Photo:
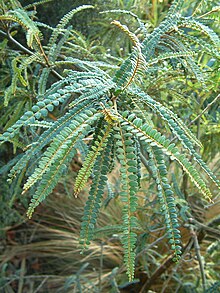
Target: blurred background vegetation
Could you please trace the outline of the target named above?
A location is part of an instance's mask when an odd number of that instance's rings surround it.
[[[208,205],[201,200],[199,195],[185,177],[179,185],[179,173],[170,162],[169,173],[176,193],[178,197],[177,204],[179,210],[184,251],[182,260],[177,264],[172,262],[164,232],[164,224],[160,217],[155,195],[154,184],[148,173],[144,175],[139,207],[137,214],[140,224],[139,228],[135,280],[128,284],[123,260],[123,253],[120,241],[120,235],[114,232],[114,227],[120,224],[121,205],[117,200],[117,193],[119,184],[117,170],[111,175],[111,185],[106,193],[106,199],[100,216],[96,236],[87,253],[79,254],[78,239],[83,208],[87,195],[86,189],[77,200],[72,197],[72,183],[81,164],[80,156],[71,163],[71,175],[65,176],[47,201],[39,207],[31,220],[27,220],[25,215],[28,198],[19,196],[21,175],[12,186],[8,186],[6,172],[11,166],[6,164],[12,159],[15,153],[19,154],[19,146],[13,148],[10,144],[4,144],[0,149],[1,179],[0,185],[1,199],[0,206],[1,238],[0,247],[1,251],[0,292],[36,293],[41,292],[183,292],[220,292],[220,199],[215,193],[214,203]],[[102,12],[117,9],[126,10],[138,15],[150,32],[162,21],[172,1],[149,0],[73,1],[60,0],[47,2],[35,7],[37,20],[54,27],[65,14],[73,8],[85,4],[92,4],[95,8],[77,13],[71,22],[74,33],[74,44],[70,36],[60,54],[97,61],[107,61],[111,66],[109,70],[114,69],[131,50],[130,40],[111,25],[111,21],[116,19],[129,26],[130,30],[135,32],[137,28],[136,18],[129,14],[122,14],[114,12]],[[180,76],[171,71],[170,75],[164,76],[162,71],[153,81],[151,76],[144,80],[146,89],[160,102],[170,106],[194,132],[203,144],[202,155],[215,174],[219,176],[220,162],[219,149],[220,139],[218,91],[219,83],[219,64],[212,56],[201,55],[200,65],[207,73],[206,83],[203,89],[197,80],[187,79],[187,74]],[[29,80],[29,87],[18,87],[15,93],[8,101],[5,92],[11,82],[11,60],[22,53],[0,33],[0,96],[1,132],[6,129],[26,110],[30,108],[36,96],[36,86],[38,82],[38,65],[30,67],[28,72]],[[209,11],[218,5],[218,1],[189,1],[186,6],[186,14],[196,7],[198,13]],[[219,34],[219,15],[211,14],[212,25]],[[17,35],[21,44],[25,44],[25,37],[18,27]],[[45,36],[41,43],[46,47],[48,36],[48,30],[41,28]],[[20,1],[22,6],[29,5],[35,1]],[[52,119],[56,119],[60,113],[54,111]],[[185,206],[186,197],[191,207]],[[158,128],[163,127],[158,119]],[[54,76],[48,82],[54,82]],[[206,288],[203,287],[205,278]],[[211,103],[216,98],[216,103]]]

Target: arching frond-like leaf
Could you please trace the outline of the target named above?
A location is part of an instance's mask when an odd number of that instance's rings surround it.
[[[37,26],[34,23],[30,18],[27,12],[24,10],[20,8],[16,8],[18,9],[11,10],[6,14],[0,16],[0,20],[6,20],[16,22],[20,24],[21,26],[27,30],[26,39],[27,37],[27,42],[28,46],[32,48],[33,47],[33,43],[34,39],[38,44],[39,42],[41,37],[41,33]]]
[[[88,9],[95,8],[91,5],[83,5],[76,8],[75,8],[69,12],[70,13],[65,14],[56,27],[56,31],[55,29],[52,34],[48,44],[49,48],[55,44],[59,35],[59,34],[65,27],[69,22],[75,14],[85,9]]]
[[[169,243],[171,244],[171,249],[174,250],[174,260],[176,261],[180,259],[181,250],[180,241],[181,235],[180,237],[180,232],[178,228],[179,226],[177,216],[177,211],[175,206],[175,202],[172,189],[169,183],[168,184],[166,165],[164,159],[163,153],[161,149],[155,146],[152,147],[146,144],[144,144],[149,155],[149,166],[152,172],[154,178],[157,185],[157,194],[159,205],[160,203],[161,212],[164,217],[167,231],[167,235],[169,239]]]
[[[107,182],[107,175],[110,169],[111,160],[110,156],[111,156],[112,141],[112,137],[110,135],[105,145],[102,152],[97,158],[94,164],[93,172],[92,173],[93,177],[91,187],[89,192],[89,196],[84,209],[84,214],[82,220],[82,224],[80,234],[80,243],[83,249],[87,248],[93,238],[95,226],[96,225],[98,213],[101,206],[101,201],[103,197],[104,191],[105,186]]]
[[[49,2],[53,1],[55,0],[41,0],[37,1],[33,3],[29,4],[25,6],[24,5],[24,9],[27,9],[25,10],[32,8],[33,8],[39,5],[42,5]]]
[[[57,155],[56,160],[52,165],[50,164],[47,157],[43,158],[40,162],[39,167],[45,174],[41,180],[30,204],[27,214],[29,218],[32,216],[34,210],[39,204],[41,202],[50,194],[60,178],[60,177],[65,170],[66,166],[76,153],[76,151],[74,147],[75,143],[75,139],[72,140],[73,136],[71,126],[61,133],[63,134],[56,138],[48,149],[47,152],[49,156],[50,153],[53,158],[57,152],[56,145],[60,144],[60,141],[64,140],[65,144],[62,144],[63,148],[60,148],[60,153]],[[81,139],[88,133],[91,128],[90,124],[92,124],[91,122],[95,122],[100,116],[100,113],[95,113],[91,118],[91,120],[84,124],[81,124],[79,129],[77,131],[77,138]],[[38,169],[35,173],[36,177],[31,179],[32,182],[29,183],[27,187],[34,182],[35,178],[38,180],[42,177]]]
[[[87,180],[91,173],[97,157],[106,145],[108,137],[110,134],[112,127],[111,123],[104,126],[104,127],[100,132],[100,133],[97,138],[97,139],[91,147],[91,149],[88,153],[85,161],[82,168],[81,169],[78,174],[75,182],[74,189],[75,196],[77,196],[80,191],[84,186]]]
[[[141,19],[134,13],[130,11],[126,10],[117,9],[113,9],[111,10],[101,11],[100,14],[110,14],[108,13],[115,14],[123,14],[128,15],[136,19],[140,27],[140,28],[145,35],[147,34],[147,31],[145,26]]]
[[[192,181],[199,189],[206,199],[210,200],[211,196],[211,192],[207,187],[204,181],[194,166],[190,162],[185,155],[180,153],[175,144],[170,142],[170,140],[165,137],[159,132],[146,123],[142,124],[142,120],[133,114],[129,116],[127,112],[124,112],[120,118],[122,125],[127,125],[127,130],[138,136],[140,140],[143,140],[150,143],[150,145],[159,147],[168,155],[175,160],[182,166],[184,170],[189,176]]]
[[[182,26],[190,28],[201,31],[201,32],[209,37],[212,42],[213,46],[214,46],[218,49],[220,46],[220,38],[218,36],[212,29],[198,21],[190,17],[189,17],[182,21],[181,24]]]
[[[91,119],[93,122],[94,118],[93,116],[94,110],[89,112],[83,112],[80,116],[80,114],[76,116],[74,120],[71,121],[66,127],[61,130],[59,134],[55,137],[50,145],[44,153],[43,157],[40,159],[39,164],[32,175],[28,179],[23,188],[23,193],[25,192],[34,184],[40,179],[41,179],[45,172],[63,156],[63,152],[65,152],[65,148],[69,148],[70,143],[72,148],[76,142],[82,136],[83,130],[88,124],[89,126]],[[92,114],[92,118],[88,114]]]
[[[135,142],[132,138],[132,134],[124,127],[119,125],[119,127],[115,127],[115,131],[119,132],[115,136],[117,140],[116,144],[117,146],[117,156],[119,161],[121,165],[120,171],[121,175],[121,190],[120,195],[121,199],[124,204],[122,219],[123,217],[123,230],[122,243],[124,247],[125,254],[124,259],[127,269],[127,273],[129,277],[129,280],[132,280],[134,276],[135,251],[135,245],[137,236],[134,230],[137,228],[137,219],[134,214],[136,210],[137,204],[137,192],[139,188],[137,175],[138,171],[138,161],[136,155]],[[121,138],[118,140],[119,136]]]
[[[138,102],[145,103],[151,108],[155,110],[161,117],[163,119],[167,122],[172,131],[182,143],[183,146],[185,147],[207,174],[212,181],[218,186],[219,186],[219,181],[210,169],[201,158],[201,157],[196,151],[193,146],[193,140],[197,145],[202,146],[186,126],[184,126],[183,122],[170,110],[165,107],[158,102],[154,100],[150,97],[144,93],[139,92],[138,91],[137,96],[142,98]]]

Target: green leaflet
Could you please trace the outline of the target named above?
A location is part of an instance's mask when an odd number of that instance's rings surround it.
[[[15,76],[17,76],[21,83],[25,86],[27,86],[27,82],[24,78],[21,73],[22,71],[22,69],[17,66],[18,58],[14,58],[16,59],[13,59],[12,63],[12,67],[15,73],[14,77]]]
[[[31,177],[31,181],[33,179],[40,180],[38,187],[32,199],[27,212],[27,215],[30,219],[34,210],[39,204],[41,202],[51,193],[53,189],[59,181],[60,177],[65,170],[67,165],[76,153],[74,146],[75,144],[75,139],[71,140],[72,137],[70,136],[71,130],[66,130],[64,135],[65,135],[69,138],[66,141],[65,147],[63,148],[61,153],[56,157],[56,161],[51,165],[46,161],[47,166],[43,166],[44,160],[40,162],[43,164],[39,167],[42,167],[46,169],[42,171],[46,173],[41,179],[41,173],[36,172],[36,177]],[[96,121],[101,115],[97,113],[91,117],[90,121],[86,124],[86,123],[81,125],[81,129],[77,130],[79,134],[78,139],[82,139],[89,131],[92,127],[88,124]],[[52,149],[48,150],[48,154]],[[56,154],[56,147],[54,150]],[[58,141],[59,144],[59,138]]]
[[[32,143],[26,151],[26,152],[23,156],[10,171],[8,180],[11,182],[17,175],[22,170],[23,170],[30,159],[41,151],[46,145],[50,143],[53,138],[64,128],[68,126],[68,125],[72,120],[83,112],[85,111],[87,115],[91,115],[91,113],[93,113],[94,109],[89,107],[91,104],[89,100],[84,99],[79,101],[81,102],[63,116],[53,123],[53,125],[48,129],[39,137],[38,137],[36,141]]]
[[[135,47],[129,58],[124,61],[124,62],[116,72],[114,77],[113,80],[117,85],[118,89],[117,90],[121,92],[125,90],[133,81],[136,75],[142,73],[145,69],[145,61],[142,55],[140,47]]]
[[[213,182],[218,186],[220,186],[219,181],[210,169],[201,158],[201,157],[196,151],[194,147],[192,142],[193,142],[198,145],[201,146],[201,144],[179,118],[173,112],[156,101],[154,100],[146,94],[142,92],[142,94],[139,90],[139,92],[135,92],[138,97],[141,98],[139,101],[140,102],[155,110],[160,115],[163,120],[165,120],[171,129],[173,134],[175,134],[177,138],[181,141],[182,144],[189,152],[194,158],[195,160],[206,173]]]
[[[82,190],[88,179],[91,173],[97,157],[103,149],[105,147],[108,137],[109,136],[112,129],[112,124],[108,124],[104,126],[104,127],[100,132],[100,134],[94,142],[91,148],[86,157],[86,159],[83,165],[78,174],[75,182],[74,189],[75,196],[77,196],[80,191]]]
[[[72,18],[76,13],[81,11],[85,9],[88,9],[95,8],[91,5],[83,5],[73,9],[65,15],[63,17],[58,24],[56,28],[53,32],[50,39],[48,45],[50,49],[56,42],[59,35]]]
[[[45,3],[53,1],[54,0],[41,0],[37,1],[33,3],[29,4],[25,6],[24,5],[24,9],[28,9],[33,8],[39,5],[41,5]]]
[[[145,146],[147,151],[149,154],[149,166],[152,172],[154,178],[157,185],[157,195],[159,204],[161,208],[160,212],[164,217],[164,221],[166,226],[167,234],[171,248],[174,252],[174,261],[178,261],[180,259],[181,249],[181,243],[180,239],[181,237],[179,229],[178,230],[179,225],[177,215],[178,217],[177,211],[175,205],[175,201],[172,189],[169,183],[168,184],[166,165],[164,159],[163,153],[161,149],[157,147],[152,147],[146,144]]]
[[[62,95],[58,93],[51,93],[52,89],[51,89],[47,92],[51,94],[49,95],[45,95],[45,99],[36,103],[37,104],[32,107],[32,111],[28,111],[24,113],[24,115],[13,125],[9,128],[7,130],[1,137],[0,135],[0,143],[2,143],[9,140],[14,137],[16,133],[18,133],[21,127],[30,123],[32,123],[36,121],[36,119],[47,116],[49,112],[53,111],[54,107],[54,106],[58,106],[59,104],[64,102],[64,101],[70,97],[70,93],[64,91]],[[62,80],[61,82],[57,82],[58,88],[62,86],[63,82]]]
[[[99,82],[98,85],[95,81],[93,85],[90,84],[89,90],[85,91],[85,83],[87,80],[83,79],[76,82],[74,72],[68,78],[64,79],[53,84],[53,85],[44,95],[44,99],[40,99],[40,96],[38,102],[32,107],[32,111],[28,111],[13,125],[0,137],[0,143],[12,139],[22,126],[31,124],[42,117],[47,117],[48,113],[53,111],[56,106],[65,102],[70,97],[72,93],[81,93],[81,99],[89,99],[93,100],[98,99],[101,95],[105,94],[108,90],[113,85],[111,81],[107,84]],[[74,105],[78,103],[77,98],[74,102]],[[84,79],[87,75],[83,75]]]
[[[208,54],[212,56],[214,55],[214,57],[218,59],[220,58],[220,54],[217,49],[210,44],[206,42],[200,38],[195,37],[190,35],[187,35],[181,32],[179,32],[181,39],[183,39],[186,44],[190,41],[190,42],[195,43],[198,47],[199,45],[199,49]]]
[[[70,146],[63,154],[62,159],[49,169],[47,169],[47,171],[40,183],[32,199],[28,209],[27,214],[28,218],[31,218],[35,208],[52,192],[54,188],[57,184],[60,178],[60,177],[65,170],[66,169],[66,165],[73,157],[76,153],[75,149],[74,149]]]
[[[182,23],[183,26],[186,27],[201,31],[201,32],[209,37],[212,42],[212,44],[217,48],[215,49],[219,49],[220,45],[220,38],[218,36],[212,29],[198,21],[190,17],[186,18],[185,18]]]
[[[26,37],[27,41],[27,45],[32,48],[33,47],[33,43],[35,40],[38,44],[41,36],[41,32],[40,31],[33,21],[29,18],[28,13],[24,10],[20,8],[16,8],[16,9],[9,11],[9,13],[0,16],[0,20],[7,20],[19,23],[19,24],[27,30]]]
[[[73,120],[68,125],[68,126],[62,129],[59,134],[54,137],[52,142],[45,152],[42,158],[40,159],[39,164],[32,175],[28,179],[23,188],[23,193],[25,192],[34,184],[40,179],[41,179],[45,172],[50,168],[52,164],[54,165],[60,159],[64,156],[66,149],[75,145],[76,141],[87,134],[87,128],[90,123],[99,117],[98,113],[94,114],[91,112],[92,116],[88,116],[84,111],[83,116],[79,115]],[[80,123],[82,119],[83,123]]]
[[[129,126],[130,127],[129,131],[133,133],[134,135],[138,135],[140,140],[144,140],[145,142],[149,142],[151,146],[156,146],[162,149],[165,154],[169,155],[173,159],[174,159],[182,166],[184,170],[189,176],[192,181],[199,189],[206,199],[211,200],[211,192],[207,187],[204,181],[201,177],[199,173],[183,153],[180,153],[176,146],[167,139],[159,132],[146,123],[142,124],[141,119],[135,120],[138,118],[133,114],[129,116],[127,112],[123,112],[123,116],[120,116],[122,125]]]
[[[48,68],[44,68],[42,71],[42,72],[39,79],[38,88],[38,93],[39,95],[43,95],[46,91],[46,87],[49,75],[51,70]]]
[[[152,57],[154,54],[156,46],[157,47],[160,40],[161,36],[165,35],[165,33],[176,26],[179,18],[178,9],[183,3],[183,1],[174,1],[168,13],[166,18],[160,24],[157,28],[155,28],[153,32],[147,37],[145,39],[142,44],[143,49],[142,50],[144,57],[145,55],[146,61],[149,61]]]
[[[195,53],[192,51],[188,51],[184,52],[185,51],[181,52],[171,52],[165,53],[160,55],[159,57],[155,58],[152,59],[147,62],[146,66],[150,66],[151,65],[159,62],[163,60],[174,58],[184,57],[193,55]]]
[[[195,144],[200,147],[202,147],[201,143],[190,130],[182,121],[178,116],[169,109],[150,97],[146,93],[140,92],[135,92],[136,95],[141,98],[140,102],[145,103],[149,107],[155,110],[159,114],[162,119],[166,121],[174,133],[180,138],[180,134],[185,134],[188,138],[190,141],[190,145]],[[193,149],[193,146],[190,147]]]
[[[132,139],[132,134],[126,131],[126,127],[119,125],[119,127],[115,127],[115,129],[121,137],[120,139],[122,144],[117,149],[117,156],[119,161],[121,165],[120,171],[121,175],[121,189],[120,196],[121,200],[124,204],[122,219],[123,217],[123,235],[121,240],[124,248],[124,261],[127,268],[127,272],[130,282],[134,276],[135,252],[135,247],[137,235],[134,231],[137,227],[137,219],[134,214],[136,210],[137,204],[137,192],[139,188],[138,181],[138,161],[135,150],[136,144],[135,140]]]
[[[100,209],[105,187],[107,182],[107,175],[109,172],[111,161],[112,138],[111,134],[107,139],[106,144],[103,148],[102,152],[98,156],[94,164],[92,175],[92,182],[91,187],[89,192],[89,196],[84,209],[84,214],[82,220],[80,235],[80,240],[79,240],[83,250],[89,245],[91,240],[93,239],[95,226],[96,226],[97,218]]]

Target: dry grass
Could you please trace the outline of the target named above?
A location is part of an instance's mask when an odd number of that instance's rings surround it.
[[[136,214],[139,220],[140,225],[137,229],[138,236],[138,244],[136,270],[136,277],[141,281],[128,285],[123,259],[123,251],[120,241],[120,235],[113,231],[97,233],[88,250],[84,254],[80,254],[80,248],[78,242],[82,214],[87,195],[82,193],[79,198],[67,197],[65,193],[71,194],[72,184],[67,182],[66,189],[61,183],[43,206],[39,206],[32,220],[26,221],[21,225],[12,227],[8,230],[4,250],[0,257],[2,272],[2,282],[0,291],[12,293],[63,292],[142,292],[147,281],[152,280],[151,288],[152,292],[165,293],[176,292],[185,283],[194,283],[201,278],[201,271],[193,244],[186,251],[182,260],[177,264],[169,261],[171,252],[164,234],[163,220],[160,215],[156,204],[152,203],[155,198],[154,191],[148,192],[150,201],[146,201],[146,190],[152,190],[145,182],[139,197],[139,208]],[[204,230],[206,234],[201,240],[200,244],[201,250],[201,255],[205,257],[206,267],[205,273],[208,283],[213,283],[220,272],[220,261],[213,262],[219,255],[207,253],[207,248],[213,241],[213,236],[210,231]],[[120,225],[122,204],[117,199],[113,199],[106,209],[102,209],[98,219],[99,228]],[[199,200],[191,196],[191,203],[194,207],[196,218],[208,223],[214,216],[219,214],[220,202],[206,210],[198,205]],[[189,227],[181,227],[183,244],[187,245],[191,238]],[[165,264],[169,264],[162,273],[153,279],[154,273]],[[111,179],[114,185],[118,186],[116,170]],[[200,237],[202,228],[197,226],[196,236]]]

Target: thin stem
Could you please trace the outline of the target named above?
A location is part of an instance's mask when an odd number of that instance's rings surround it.
[[[200,132],[200,116],[197,121],[197,139],[200,140],[201,133]]]
[[[29,49],[25,47],[11,36],[10,32],[8,31],[6,35],[8,39],[16,45],[24,52],[30,55],[33,55],[33,52],[29,50]]]
[[[151,176],[152,176],[152,172],[150,168],[147,160],[145,156],[141,153],[140,154],[141,161],[147,170],[150,175]]]
[[[9,31],[6,33],[2,31],[0,31],[1,34],[8,38],[8,40],[15,44],[18,47],[25,53],[29,55],[34,55],[34,52],[33,52],[24,46],[11,36],[10,31]],[[50,68],[52,66],[47,62],[46,64],[42,62],[38,61],[42,66],[47,67],[51,69],[50,70],[51,72],[54,76],[55,77],[60,80],[64,78],[55,70]]]
[[[167,283],[163,284],[163,289],[162,287],[161,293],[167,292],[164,290],[166,290],[169,283],[173,277],[173,276],[178,270],[182,263],[180,262],[179,261],[173,269],[169,276],[169,277],[166,282]],[[182,259],[186,258],[185,257],[190,251],[194,242],[193,238],[192,237],[190,241],[189,241],[187,246],[185,250],[183,256],[182,254]]]
[[[220,94],[217,96],[216,97],[212,102],[208,104],[204,110],[193,120],[187,125],[189,127],[190,126],[198,119],[210,108],[213,103],[214,103],[219,99],[220,95]]]
[[[149,279],[148,278],[139,292],[141,293],[148,292],[148,291],[150,288],[157,280],[168,268],[174,264],[173,260],[173,256],[171,256],[165,260],[153,273]],[[188,242],[183,249],[182,260],[186,254],[190,251],[193,243],[193,239],[191,237]]]
[[[211,10],[205,13],[204,14],[197,17],[198,19],[201,18],[202,18],[214,12],[218,12],[220,9],[220,7],[216,7]]]
[[[98,284],[99,288],[99,292],[102,292],[102,282],[103,266],[103,242],[101,242],[100,247],[101,248],[100,255],[100,262],[99,277],[98,275],[99,281],[99,286]]]
[[[27,258],[23,257],[21,263],[21,267],[19,281],[18,289],[18,293],[22,293],[24,288],[23,286],[24,284],[24,277],[25,273],[26,269],[25,271],[26,265],[26,259]]]
[[[204,268],[204,264],[201,256],[200,249],[200,248],[197,235],[195,231],[191,225],[190,228],[190,233],[192,236],[194,243],[194,247],[198,262],[199,262],[199,266],[201,274],[203,290],[205,293],[206,287],[206,280]]]
[[[219,230],[212,227],[209,227],[209,226],[211,223],[208,225],[206,225],[203,223],[198,222],[196,219],[192,218],[193,217],[189,214],[188,213],[190,223],[194,224],[199,228],[204,230],[205,232],[206,230],[206,233],[210,234],[218,239],[220,236],[220,232]]]
[[[166,239],[166,235],[164,235],[158,238],[153,242],[147,246],[136,255],[136,259],[142,255],[148,250],[152,248],[157,244],[163,240],[165,237]]]
[[[42,281],[33,293],[37,293],[43,286],[48,279],[48,275],[47,277],[42,280]]]
[[[216,96],[214,100],[208,104],[204,110],[194,119],[188,123],[187,127],[189,127],[204,114],[220,97],[220,93],[218,96]],[[175,141],[177,138],[175,137],[174,136],[171,140],[171,142]]]

